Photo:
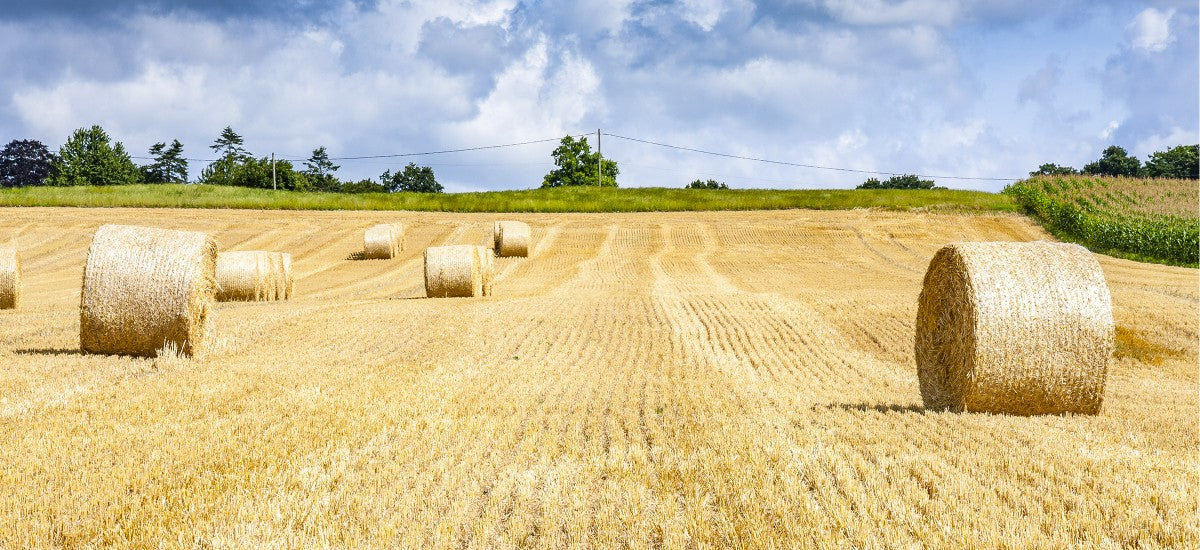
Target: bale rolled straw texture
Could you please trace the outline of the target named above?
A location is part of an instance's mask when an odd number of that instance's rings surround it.
[[[270,281],[272,286],[273,296],[273,300],[284,300],[287,296],[287,280],[282,252],[266,252],[271,268],[271,276]]]
[[[452,245],[427,248],[424,253],[425,267],[425,282],[428,297],[474,297],[483,296],[491,290],[491,269],[490,254],[485,247],[474,245]]]
[[[482,282],[482,296],[491,296],[493,287],[494,275],[494,254],[484,246],[476,246],[476,252],[479,257],[480,267]]]
[[[21,294],[21,275],[20,262],[15,248],[0,248],[0,309],[15,309],[19,306]]]
[[[1095,257],[1080,245],[1042,242],[1022,243],[951,243],[936,253],[928,268],[919,300],[915,336],[915,351],[921,395],[926,408],[938,410],[975,411],[1025,415],[1071,413],[1097,414],[1101,408],[1108,361],[1112,353],[1114,328],[1111,299],[1104,275]]]
[[[274,283],[271,279],[271,267],[268,255],[260,251],[232,251],[220,253],[217,261],[216,274],[217,287],[216,300],[221,302],[232,301],[261,301],[273,299]]]
[[[82,352],[156,357],[161,349],[172,349],[189,356],[202,354],[211,336],[217,253],[216,242],[205,233],[120,225],[104,225],[97,230],[90,245],[83,275],[80,308],[80,343]]]
[[[527,257],[531,239],[531,231],[528,224],[517,221],[496,221],[494,227],[494,250],[496,256],[508,256]]]
[[[398,255],[396,228],[391,224],[379,224],[367,229],[364,234],[364,259],[391,259]]]
[[[403,225],[399,223],[391,223],[392,231],[392,235],[394,247],[394,255],[397,255],[405,250],[405,234]]]
[[[294,275],[292,269],[292,255],[289,253],[282,253],[283,271],[285,282],[285,292],[284,299],[290,299],[294,291]]]

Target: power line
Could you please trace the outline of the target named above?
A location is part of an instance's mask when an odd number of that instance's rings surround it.
[[[766,159],[709,151],[628,137],[605,132],[603,135],[635,142],[691,152],[736,159],[790,166],[864,174],[896,176],[905,174],[893,172],[887,172],[824,166]],[[1005,181],[1016,181],[1023,178],[1000,178],[927,175],[916,174],[917,177],[936,179]]]

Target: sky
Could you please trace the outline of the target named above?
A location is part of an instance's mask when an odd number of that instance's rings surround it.
[[[0,1],[0,140],[37,139],[56,151],[77,128],[98,124],[137,157],[158,141],[181,140],[196,179],[223,127],[231,126],[254,155],[302,160],[324,145],[346,181],[374,177],[412,162],[430,166],[449,192],[533,188],[553,166],[550,154],[561,136],[602,133],[602,153],[619,162],[621,186],[681,187],[695,179],[715,179],[740,188],[849,188],[877,172],[931,175],[940,186],[997,191],[1047,161],[1081,168],[1114,143],[1141,158],[1176,145],[1200,143],[1200,85],[1198,4],[1190,1],[852,0],[566,0],[425,1],[361,0],[112,0]],[[538,143],[445,154],[353,159],[531,142]],[[661,147],[644,141],[778,162],[766,163]]]

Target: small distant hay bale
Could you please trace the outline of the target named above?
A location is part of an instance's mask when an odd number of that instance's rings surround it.
[[[511,257],[509,256],[527,257],[531,239],[531,230],[528,224],[517,221],[496,221],[494,227],[494,250],[496,256]]]
[[[21,294],[21,275],[20,262],[15,248],[0,248],[0,309],[15,309],[19,306]]]
[[[216,243],[206,233],[120,225],[104,225],[97,230],[90,246],[83,275],[80,310],[80,346],[85,353],[132,355],[154,357],[163,349],[190,356],[202,354],[212,333],[217,251]]]
[[[1108,361],[1112,353],[1114,328],[1111,299],[1102,270],[1094,256],[1080,245],[1042,242],[1022,243],[954,243],[939,250],[928,267],[919,301],[915,335],[915,349],[921,393],[926,409],[991,412],[1024,415],[1074,413],[1097,414],[1101,408]]]
[[[398,224],[378,224],[366,230],[364,234],[364,259],[390,259],[399,255],[401,240],[398,236]]]
[[[425,282],[428,297],[476,297],[489,295],[491,291],[492,271],[491,255],[485,247],[474,245],[452,245],[427,248],[424,253],[425,265]]]
[[[284,282],[284,299],[290,299],[294,292],[294,274],[292,270],[292,255],[289,253],[282,253],[282,259]]]
[[[216,300],[221,302],[234,301],[262,301],[274,299],[275,285],[272,279],[270,255],[260,251],[231,251],[221,253],[218,258],[216,270],[217,291]]]

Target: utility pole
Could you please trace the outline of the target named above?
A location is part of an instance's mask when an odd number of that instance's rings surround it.
[[[275,165],[275,155],[273,152],[271,158],[272,176],[273,190],[277,190],[276,172]]]
[[[597,153],[598,157],[597,174],[597,183],[598,187],[602,185],[602,161],[603,159],[601,149],[601,133],[600,129],[597,129]]]

